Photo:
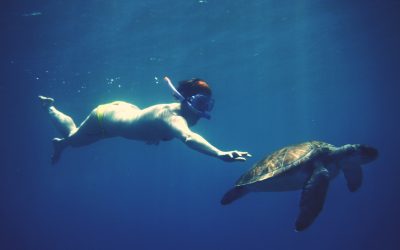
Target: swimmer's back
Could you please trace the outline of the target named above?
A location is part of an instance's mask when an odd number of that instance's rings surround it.
[[[130,103],[125,102],[121,101],[116,101],[109,103],[100,105],[94,110],[97,116],[100,117],[106,117],[107,119],[111,119],[115,122],[119,121],[123,121],[127,119],[131,119],[135,116],[137,115],[140,110],[138,107]]]
[[[137,106],[127,102],[121,101],[116,101],[109,103],[100,105],[97,107],[107,107],[107,109],[112,110],[117,110],[121,111],[128,110],[141,110]]]
[[[171,106],[175,106],[177,104],[160,104],[151,106],[144,109],[141,109],[134,105],[126,102],[116,101],[111,103],[100,105],[93,112],[101,127],[108,135],[115,136],[121,136],[129,138],[150,141],[154,141],[171,139],[172,137],[170,130],[165,120],[166,117],[172,115]]]

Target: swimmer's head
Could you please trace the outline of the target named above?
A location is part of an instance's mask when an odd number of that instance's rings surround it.
[[[211,97],[212,93],[211,89],[208,84],[203,80],[198,78],[194,78],[189,80],[180,81],[177,89],[178,91],[185,99],[195,95],[198,94],[206,95]]]
[[[188,108],[191,112],[200,117],[204,117],[205,118],[210,119],[210,115],[209,113],[212,109],[215,101],[211,98],[212,92],[208,84],[203,80],[198,78],[194,78],[190,80],[180,81],[177,91],[181,94],[184,99],[182,103],[184,108]]]

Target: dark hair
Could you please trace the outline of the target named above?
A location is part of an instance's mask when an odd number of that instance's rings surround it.
[[[207,83],[203,80],[198,78],[191,78],[193,79],[180,81],[179,84],[178,89],[177,87],[178,92],[182,94],[184,98],[187,98],[197,94],[201,94],[211,96],[212,92],[210,88]]]

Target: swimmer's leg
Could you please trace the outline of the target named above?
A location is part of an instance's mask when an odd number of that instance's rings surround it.
[[[57,110],[54,106],[54,99],[49,97],[39,96],[38,97],[39,99],[43,108],[47,111],[51,119],[57,130],[61,133],[63,137],[67,137],[77,129],[75,124],[72,118],[69,116]]]
[[[53,154],[51,157],[51,162],[53,165],[57,163],[59,160],[61,156],[62,151],[64,150],[67,145],[65,139],[55,138],[52,140],[53,148]]]
[[[82,123],[79,128],[75,129],[68,137],[62,138],[55,138],[52,140],[53,148],[53,154],[51,158],[51,161],[53,165],[57,163],[60,159],[62,153],[65,148],[70,146],[73,147],[80,147],[91,144],[103,138],[104,138],[99,129],[97,123],[98,125],[97,117],[93,117],[93,111]]]
[[[54,106],[54,99],[49,97],[38,96],[40,102],[43,108],[43,109],[47,111],[53,123],[58,131],[64,137],[63,139],[57,138],[52,139],[53,149],[53,154],[51,158],[52,165],[58,162],[60,158],[61,154],[63,150],[67,145],[66,139],[70,134],[74,133],[77,129],[75,124],[71,117],[57,110]]]

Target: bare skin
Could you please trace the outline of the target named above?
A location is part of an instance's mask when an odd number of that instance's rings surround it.
[[[57,163],[60,158],[63,149],[69,146],[74,147],[79,147],[88,145],[104,138],[119,137],[123,137],[132,140],[144,141],[149,144],[157,144],[161,141],[167,141],[176,138],[180,140],[192,149],[227,162],[241,161],[245,161],[247,157],[251,157],[250,153],[235,150],[231,151],[222,151],[211,144],[200,135],[190,130],[190,126],[195,125],[199,118],[185,118],[181,113],[181,103],[159,104],[142,109],[136,106],[126,102],[117,101],[96,107],[82,123],[78,128],[72,119],[68,116],[57,110],[54,106],[54,99],[42,96],[39,96],[42,106],[48,113],[58,131],[63,135],[62,139],[57,138],[53,139],[54,151],[52,158],[52,164]]]

